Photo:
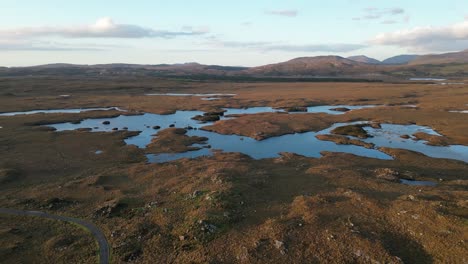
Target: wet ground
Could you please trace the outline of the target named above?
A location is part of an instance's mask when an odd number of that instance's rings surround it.
[[[1,207],[34,210],[85,219],[96,224],[110,241],[112,262],[163,263],[300,263],[305,259],[319,263],[465,263],[467,259],[467,187],[468,163],[456,159],[433,158],[437,153],[464,157],[453,148],[468,145],[466,114],[448,112],[455,110],[466,110],[467,87],[460,85],[321,83],[264,83],[175,82],[137,79],[104,81],[100,80],[62,80],[31,78],[0,80],[4,93],[0,98],[1,113],[39,109],[65,109],[116,106],[129,111],[96,111],[5,116],[0,116],[0,153]],[[59,260],[69,254],[71,263],[97,257],[93,242],[92,256],[82,246],[86,241],[78,234],[68,238],[56,233],[49,225],[28,224],[28,228],[18,232],[23,222],[16,219],[5,219],[7,228],[0,228],[1,257],[8,263],[34,262],[35,257],[47,253],[48,259]],[[337,135],[366,143],[375,142],[375,146],[367,149],[354,145],[340,145],[315,138],[318,133],[329,134],[334,126],[351,124],[363,121],[372,125],[362,127],[371,137],[357,139],[348,135]],[[373,105],[378,106],[342,112],[319,113],[287,112],[299,107],[321,105],[337,107],[339,105]],[[239,114],[222,117],[220,121],[200,124],[191,117],[224,108],[235,109]],[[145,93],[231,93],[237,96],[208,101],[202,96],[144,96]],[[373,152],[386,158],[370,158],[338,151],[346,148]],[[435,136],[448,146],[426,146]],[[263,153],[254,149],[266,147],[275,158],[262,158]],[[50,130],[50,123],[70,128],[59,132]],[[240,153],[214,151],[217,143],[220,149],[240,149]],[[173,159],[174,152],[181,156],[199,156],[193,159]],[[311,157],[278,152],[290,149]],[[265,114],[249,108],[269,106]],[[149,163],[145,155],[152,155],[154,163]],[[132,140],[143,148],[130,144],[124,140]],[[193,135],[208,135],[206,141]],[[317,152],[321,145],[330,151]],[[74,129],[88,125],[92,133],[87,129]],[[173,113],[182,117],[175,121]],[[197,151],[206,152],[203,158]],[[140,138],[134,131],[142,131]]]
[[[122,115],[114,118],[96,119],[86,119],[78,123],[63,123],[49,125],[59,131],[82,129],[89,129],[93,132],[124,130],[139,131],[138,135],[125,139],[125,143],[143,148],[150,144],[158,130],[171,127],[184,128],[189,128],[188,135],[209,138],[204,144],[193,145],[197,150],[180,153],[169,153],[147,154],[148,162],[167,162],[183,158],[193,158],[213,155],[213,150],[219,150],[225,152],[237,152],[245,154],[255,159],[272,158],[279,157],[279,153],[288,152],[310,157],[320,157],[323,151],[334,152],[343,152],[365,157],[381,159],[392,159],[392,157],[378,150],[381,147],[406,149],[422,153],[430,157],[455,159],[468,162],[468,147],[461,145],[439,146],[432,146],[425,144],[428,142],[410,137],[405,139],[402,135],[412,135],[419,132],[423,132],[430,135],[441,136],[429,127],[414,125],[381,124],[381,128],[364,127],[371,136],[361,141],[374,144],[374,148],[368,148],[352,145],[340,145],[333,142],[319,140],[314,136],[328,134],[335,128],[359,123],[359,122],[335,124],[329,128],[316,132],[300,133],[269,138],[260,141],[247,137],[235,135],[226,135],[200,130],[205,126],[215,122],[208,122],[202,123],[191,118],[205,113],[200,111],[178,111],[174,114],[160,115],[147,113],[139,115]],[[226,108],[221,120],[236,118],[231,115],[239,115],[265,113],[284,112],[283,110],[270,107],[253,107],[244,109]],[[345,108],[350,110],[377,107],[368,105],[360,106],[339,105],[337,106],[315,106],[307,108],[307,113],[345,114],[347,112],[335,111],[331,109]],[[76,113],[82,111],[92,111],[88,109],[56,109],[58,110],[20,112],[3,114],[9,116],[24,114],[45,113]],[[112,110],[107,108],[95,108],[94,110]]]

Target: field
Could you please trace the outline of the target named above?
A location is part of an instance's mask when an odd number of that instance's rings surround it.
[[[134,132],[124,131],[91,133],[86,131],[55,132],[40,124],[79,121],[86,118],[117,116],[120,112],[112,110],[83,112],[76,114],[39,114],[0,118],[0,207],[33,210],[85,219],[95,223],[105,234],[110,244],[112,263],[355,263],[466,263],[468,259],[468,164],[462,161],[432,158],[413,151],[387,148],[381,150],[394,160],[382,160],[341,153],[326,152],[319,158],[310,158],[284,152],[280,157],[256,160],[243,154],[217,152],[214,156],[180,160],[159,164],[147,164],[144,150],[123,143]],[[180,110],[218,111],[223,107],[239,108],[256,106],[297,107],[320,105],[386,105],[382,107],[354,110],[342,115],[304,113],[299,115],[268,113],[245,115],[217,122],[205,129],[222,134],[235,134],[262,140],[280,135],[325,129],[334,123],[360,121],[429,126],[443,136],[431,139],[421,135],[435,145],[468,145],[468,123],[466,114],[449,112],[468,109],[468,85],[407,82],[269,82],[196,81],[185,79],[114,77],[32,77],[0,78],[0,113],[26,110],[101,107],[118,107],[136,112],[167,114]],[[0,257],[8,263],[53,260],[60,262],[88,263],[96,261],[96,245],[90,235],[73,225],[34,218],[1,216],[2,228]],[[192,141],[178,132],[164,130],[150,148],[172,151],[186,150]],[[144,94],[167,93],[225,93],[237,95],[206,102],[199,97],[149,96]],[[436,186],[412,186],[401,184],[400,179],[437,182]],[[96,156],[96,150],[104,153]]]

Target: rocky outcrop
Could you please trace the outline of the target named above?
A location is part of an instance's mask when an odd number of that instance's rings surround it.
[[[339,135],[317,135],[316,138],[320,140],[327,141],[331,141],[337,143],[335,144],[348,145],[355,145],[364,147],[370,149],[374,148],[375,145],[371,143],[364,142],[360,140],[354,139],[350,139],[345,136]]]
[[[370,125],[366,124],[357,124],[355,125],[350,125],[338,127],[332,130],[331,133],[335,134],[348,136],[352,136],[364,139],[370,137],[371,137],[363,127],[368,126]]]
[[[344,107],[339,107],[335,108],[332,108],[329,110],[343,112],[347,112],[351,110],[351,109]]]
[[[306,112],[308,111],[307,107],[303,107],[300,106],[296,107],[290,107],[282,108],[287,112]]]
[[[194,117],[191,119],[203,122],[212,122],[220,120],[220,116],[218,115],[198,115]]]

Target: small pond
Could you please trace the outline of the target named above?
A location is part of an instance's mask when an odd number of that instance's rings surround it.
[[[400,179],[400,183],[407,185],[414,186],[430,186],[432,187],[437,185],[437,183],[429,181],[420,181],[412,180]]]

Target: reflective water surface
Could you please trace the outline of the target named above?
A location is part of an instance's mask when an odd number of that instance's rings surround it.
[[[139,135],[128,138],[124,142],[143,148],[147,146],[158,131],[153,126],[159,126],[163,129],[173,126],[180,128],[190,127],[195,129],[189,130],[186,135],[207,137],[211,149],[227,152],[239,152],[250,156],[255,159],[271,158],[278,157],[281,152],[290,152],[309,157],[320,157],[322,151],[343,152],[361,156],[388,160],[393,158],[377,149],[381,147],[398,148],[420,152],[430,157],[455,159],[468,162],[468,146],[457,145],[445,146],[428,146],[425,141],[416,141],[412,139],[402,139],[400,135],[411,135],[417,132],[423,132],[433,135],[439,134],[430,128],[416,125],[404,125],[382,124],[380,129],[368,127],[363,128],[372,136],[361,141],[375,144],[375,149],[370,149],[353,145],[339,145],[329,141],[318,140],[315,136],[321,134],[329,134],[332,129],[339,126],[354,124],[363,122],[333,124],[330,128],[317,132],[291,134],[270,138],[260,141],[247,137],[232,135],[224,135],[199,129],[213,123],[201,123],[190,118],[204,113],[200,111],[179,111],[170,115],[147,114],[128,116],[121,116],[110,118],[84,119],[80,124],[64,123],[49,125],[58,131],[71,130],[82,128],[91,128],[91,132],[102,131],[110,132],[116,129],[121,130],[125,128],[131,131],[141,131]],[[207,148],[183,153],[148,155],[148,161],[153,162],[166,162],[183,158],[193,158],[204,156],[213,155],[211,150]],[[226,115],[233,114],[251,114],[263,112],[275,112],[282,111],[268,107],[253,107],[244,109],[226,109]],[[338,106],[319,107],[317,111],[325,111]],[[109,124],[102,123],[109,120]]]
[[[429,181],[416,181],[412,180],[400,179],[400,182],[403,184],[413,186],[436,186],[437,184],[437,183]]]

